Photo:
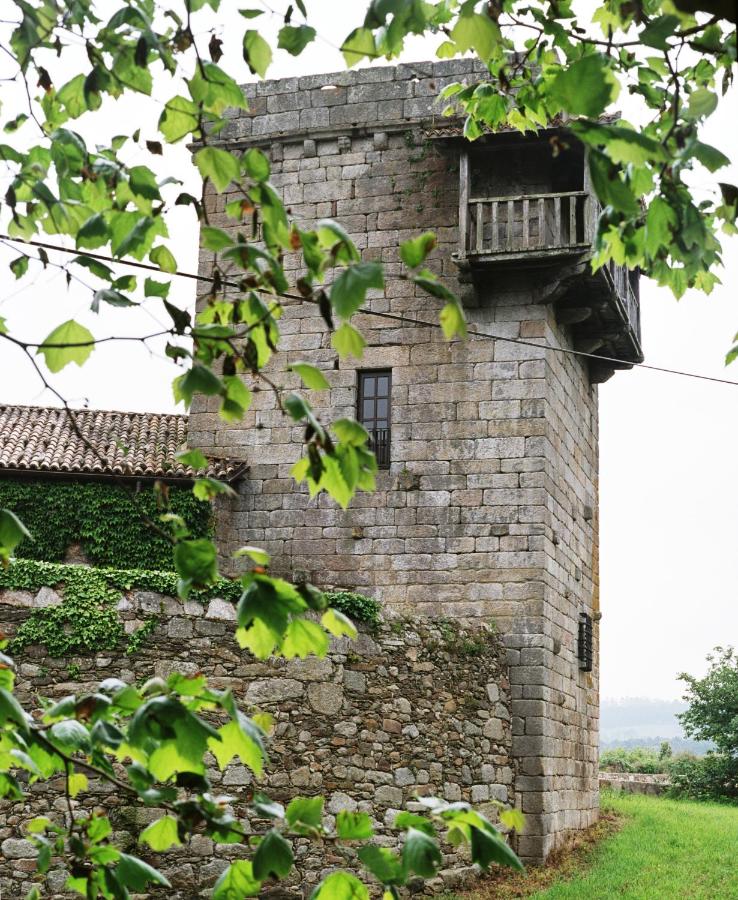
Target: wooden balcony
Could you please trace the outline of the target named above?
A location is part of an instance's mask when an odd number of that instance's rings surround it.
[[[585,191],[535,194],[506,197],[473,197],[461,208],[460,255],[479,264],[504,260],[511,261],[527,258],[531,261],[584,252],[592,245],[592,199]]]
[[[507,272],[518,278],[526,270],[536,273],[530,287],[545,302],[554,304],[558,322],[570,328],[575,349],[609,358],[609,361],[591,360],[590,367],[592,381],[603,382],[618,368],[626,368],[642,360],[638,274],[611,263],[593,273],[590,261],[601,208],[597,199],[590,190],[519,194],[512,196],[476,196],[469,188],[475,181],[470,176],[468,155],[462,153],[461,166],[459,220],[459,249],[454,259],[479,287],[497,283],[497,275]]]

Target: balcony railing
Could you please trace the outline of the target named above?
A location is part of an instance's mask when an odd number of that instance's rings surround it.
[[[504,197],[472,197],[466,203],[466,216],[462,215],[460,242],[465,257],[548,254],[585,249],[591,242],[591,218],[592,212],[590,195],[583,191],[537,194]]]
[[[379,468],[389,468],[390,462],[391,430],[389,428],[369,430],[370,440],[369,442],[370,448],[374,453]]]
[[[611,260],[607,267],[615,295],[622,308],[621,313],[622,320],[629,325],[639,345],[641,341],[640,306],[639,299],[633,287],[633,273],[622,265],[617,265]]]

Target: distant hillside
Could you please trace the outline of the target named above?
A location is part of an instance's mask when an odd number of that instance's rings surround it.
[[[687,751],[702,753],[711,748],[709,743],[694,741],[686,737],[676,715],[688,708],[684,701],[666,701],[647,698],[623,698],[615,700],[603,700],[601,704],[600,733],[600,745],[605,749],[620,747],[626,748],[641,747],[659,747],[662,741],[666,740],[670,742],[675,752]]]

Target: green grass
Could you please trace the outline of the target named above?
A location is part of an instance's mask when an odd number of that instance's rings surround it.
[[[609,795],[602,802],[626,818],[623,827],[614,835],[604,840],[594,852],[584,870],[574,878],[529,895],[530,900],[593,900],[597,898],[629,898],[633,900],[673,900],[682,896],[694,900],[725,900],[738,897],[738,806],[680,801],[636,795]]]

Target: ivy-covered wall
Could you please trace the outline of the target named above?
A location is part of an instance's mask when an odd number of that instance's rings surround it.
[[[134,498],[129,490],[113,483],[40,480],[36,481],[3,479],[0,483],[0,507],[10,508],[26,525],[33,536],[33,541],[24,540],[15,551],[18,557],[53,562],[62,561],[70,545],[80,544],[89,561],[97,565],[128,569],[169,570],[173,569],[171,545],[142,521],[141,513],[156,521],[161,512],[157,504],[157,496],[151,486],[144,486]],[[212,529],[212,511],[209,504],[196,499],[188,487],[169,486],[168,491],[170,511],[183,517],[196,537],[209,536]]]

